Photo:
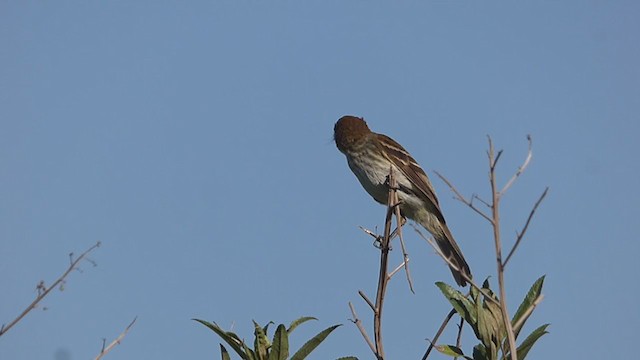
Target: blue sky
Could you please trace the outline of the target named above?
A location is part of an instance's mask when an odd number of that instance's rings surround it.
[[[631,1],[499,2],[405,2],[393,5],[366,2],[70,1],[43,2],[5,1],[0,4],[0,285],[0,323],[11,321],[32,299],[39,279],[50,283],[66,268],[68,252],[79,253],[99,240],[103,245],[91,255],[98,267],[86,263],[69,277],[64,292],[54,292],[43,303],[49,310],[35,311],[0,339],[0,359],[87,359],[99,353],[102,338],[114,339],[136,315],[139,320],[121,345],[108,355],[109,359],[207,359],[218,356],[218,338],[190,318],[214,321],[251,339],[252,321],[286,323],[300,316],[315,315],[320,321],[302,327],[293,339],[295,345],[332,324],[343,323],[315,352],[314,360],[350,355],[373,358],[351,319],[347,303],[352,300],[369,330],[372,317],[356,291],[376,292],[378,252],[357,226],[382,227],[384,212],[361,188],[332,142],[333,122],[346,113],[365,117],[374,131],[385,133],[402,143],[430,174],[450,226],[478,279],[495,274],[490,227],[457,201],[432,171],[442,172],[465,194],[488,195],[485,136],[489,134],[504,152],[498,176],[505,182],[527,154],[526,134],[533,136],[534,154],[531,166],[503,200],[503,234],[509,243],[546,185],[551,188],[506,276],[511,312],[536,278],[546,273],[545,300],[529,321],[528,329],[550,321],[550,331],[528,357],[533,358],[625,358],[640,326],[637,233],[639,163],[637,157],[640,105],[640,4]],[[410,294],[401,276],[391,282],[385,310],[386,351],[391,359],[418,359],[449,308],[433,282],[453,282],[447,268],[422,239],[406,231],[417,295]],[[397,250],[391,263],[401,261]]]

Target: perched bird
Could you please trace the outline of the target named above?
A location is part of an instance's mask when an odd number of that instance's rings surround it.
[[[433,235],[440,250],[458,269],[471,278],[470,269],[452,235],[446,223],[434,191],[429,179],[421,167],[402,146],[392,139],[382,134],[375,133],[370,130],[363,118],[352,116],[344,116],[336,122],[334,129],[334,139],[337,147],[346,157],[349,166],[364,188],[377,202],[387,205],[388,191],[387,178],[392,167],[399,188],[397,192],[402,216],[409,218],[418,223]],[[465,286],[467,282],[459,271],[450,266],[455,281],[461,286]]]

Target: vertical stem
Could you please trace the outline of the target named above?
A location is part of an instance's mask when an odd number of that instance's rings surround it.
[[[376,354],[378,360],[384,360],[384,351],[382,339],[382,313],[384,298],[388,281],[388,258],[392,218],[394,213],[394,209],[397,204],[396,186],[397,187],[396,181],[393,175],[393,169],[390,169],[390,173],[388,179],[389,190],[386,216],[385,223],[384,235],[381,242],[381,249],[380,268],[374,315],[374,331]]]
[[[500,219],[499,206],[500,198],[496,183],[495,171],[496,161],[493,144],[490,138],[489,139],[490,182],[492,191],[492,214],[495,246],[500,298],[500,306],[506,333],[508,339],[510,356],[511,360],[517,360],[517,348],[515,344],[515,339],[511,322],[508,314],[504,278],[504,265],[502,259],[502,251],[500,229]]]

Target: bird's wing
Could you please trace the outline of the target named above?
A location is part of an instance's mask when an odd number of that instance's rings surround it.
[[[388,136],[381,134],[376,134],[379,140],[377,143],[381,146],[381,151],[386,158],[390,161],[407,177],[414,187],[411,191],[424,200],[432,208],[434,213],[441,222],[446,223],[440,209],[438,201],[431,184],[425,172],[420,166],[402,146]]]

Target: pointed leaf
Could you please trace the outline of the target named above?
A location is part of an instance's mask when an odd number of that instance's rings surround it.
[[[254,360],[258,359],[256,353],[248,347],[244,341],[242,343],[242,347],[244,351],[247,356],[248,360]]]
[[[542,276],[534,282],[530,289],[526,295],[523,301],[520,305],[512,319],[512,324],[516,324],[524,314],[533,304],[536,299],[540,296],[544,282],[545,276]],[[513,328],[516,338],[527,319],[524,319],[518,329]]]
[[[291,333],[296,327],[305,322],[311,320],[317,320],[317,318],[313,317],[302,317],[298,319],[297,319],[292,322],[287,330],[288,333]]]
[[[264,332],[266,336],[268,333],[268,329],[271,324],[275,324],[274,323],[273,321],[269,321],[263,328],[263,332]]]
[[[289,353],[288,334],[284,325],[280,324],[277,328],[274,336],[271,349],[269,355],[269,360],[285,360],[289,357]]]
[[[485,294],[487,294],[493,298],[494,300],[498,300],[498,298],[492,290],[491,290],[489,281],[489,277],[483,282],[482,287],[483,289]]]
[[[498,337],[499,325],[493,314],[487,307],[482,305],[481,303],[476,303],[477,319],[477,326],[478,332],[480,336],[478,337],[482,342],[486,348],[493,350],[493,346],[497,346],[498,342]]]
[[[529,351],[538,339],[549,332],[545,330],[550,324],[544,324],[536,329],[518,346],[517,351],[517,358],[520,360],[524,360]]]
[[[441,282],[436,282],[436,285],[450,302],[458,314],[468,323],[475,328],[477,323],[477,316],[476,311],[473,305],[470,300],[465,297],[461,292],[457,290],[445,283]]]
[[[222,360],[231,360],[230,356],[228,352],[225,347],[221,344],[220,343],[221,353]]]
[[[502,313],[500,306],[490,301],[485,300],[483,304],[485,308],[491,315],[494,320],[495,329],[494,329],[497,339],[500,340],[506,335],[506,333]]]
[[[338,324],[328,328],[322,331],[315,336],[304,344],[291,358],[291,360],[301,360],[305,358],[334,330],[342,324]]]
[[[254,325],[254,336],[255,334],[254,343],[254,350],[259,360],[266,360],[268,355],[268,351],[270,344],[268,339],[263,329],[257,322],[253,321]]]
[[[434,345],[434,348],[441,353],[452,357],[457,357],[464,356],[464,354],[461,349],[455,346],[451,345]]]
[[[204,325],[215,332],[219,336],[228,344],[232,347],[235,352],[244,360],[254,360],[253,354],[247,353],[245,350],[247,349],[244,342],[240,341],[236,334],[222,330],[217,324],[208,322],[203,320],[192,319]]]

